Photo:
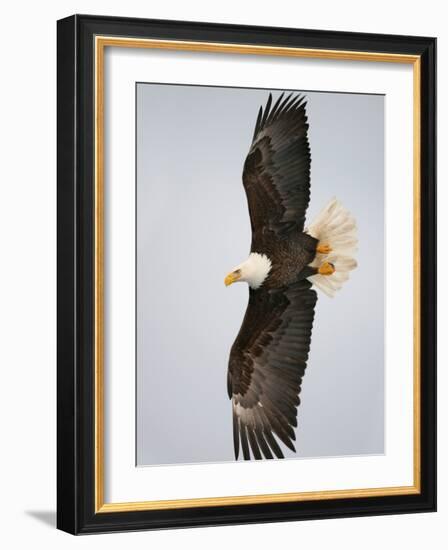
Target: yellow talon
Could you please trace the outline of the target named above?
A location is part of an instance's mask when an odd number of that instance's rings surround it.
[[[335,268],[333,264],[329,262],[325,262],[319,267],[318,272],[319,274],[327,276],[332,274],[335,272]]]
[[[332,250],[332,248],[327,244],[319,244],[316,249],[317,253],[324,254],[329,254]]]

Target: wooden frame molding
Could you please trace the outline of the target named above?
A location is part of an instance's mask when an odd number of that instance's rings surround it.
[[[58,337],[58,395],[57,528],[75,534],[195,526],[201,526],[432,511],[436,509],[436,87],[436,38],[418,37],[157,20],[75,15],[58,21],[58,153],[58,222]],[[413,446],[414,468],[412,485],[400,487],[362,488],[358,489],[138,502],[105,502],[104,409],[104,111],[104,65],[106,48],[145,48],[174,51],[205,52],[218,56],[224,54],[306,58],[356,62],[409,64],[413,71],[413,234],[414,249],[413,322],[414,332],[413,369]]]

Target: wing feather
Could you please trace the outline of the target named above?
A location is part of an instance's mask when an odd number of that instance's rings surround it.
[[[253,140],[243,168],[243,182],[247,196],[252,228],[252,249],[257,249],[264,229],[273,230],[278,237],[283,237],[293,230],[302,231],[310,196],[310,151],[307,132],[308,128],[305,96],[290,94],[284,97],[284,93],[279,96],[272,109],[272,95],[270,94],[264,109],[260,108],[255,126]]]
[[[246,430],[246,425],[240,423],[240,427],[239,431],[241,439],[241,445],[243,453],[243,456],[245,460],[250,460],[250,454]]]
[[[238,458],[240,440],[244,459],[250,459],[250,450],[254,458],[282,458],[283,454],[276,438],[294,452],[295,433],[294,429],[297,425],[297,408],[300,403],[299,393],[308,358],[315,307],[317,296],[308,281],[302,281],[286,288],[250,290],[249,302],[240,332],[233,344],[229,360],[228,379],[229,396],[232,397],[235,457]]]
[[[234,449],[235,459],[238,460],[239,452],[239,418],[235,411],[234,407],[232,410],[233,422],[233,433]]]
[[[252,426],[247,426],[247,428],[248,436],[253,455],[256,460],[260,460],[262,459],[262,455],[259,448],[257,440],[255,436],[255,423],[253,422]]]

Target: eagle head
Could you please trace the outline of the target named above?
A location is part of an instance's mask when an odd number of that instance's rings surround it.
[[[248,283],[251,288],[256,289],[261,286],[270,272],[272,264],[270,259],[264,254],[257,253],[256,252],[250,254],[248,259],[239,265],[225,277],[224,282],[226,286],[229,286],[235,282],[243,281]]]

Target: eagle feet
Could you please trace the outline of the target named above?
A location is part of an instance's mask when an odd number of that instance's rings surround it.
[[[332,248],[327,244],[321,244],[319,243],[316,249],[316,252],[320,254],[329,254],[332,250]]]
[[[322,275],[328,276],[333,274],[335,272],[335,268],[333,264],[329,262],[324,262],[318,269],[318,273]]]

